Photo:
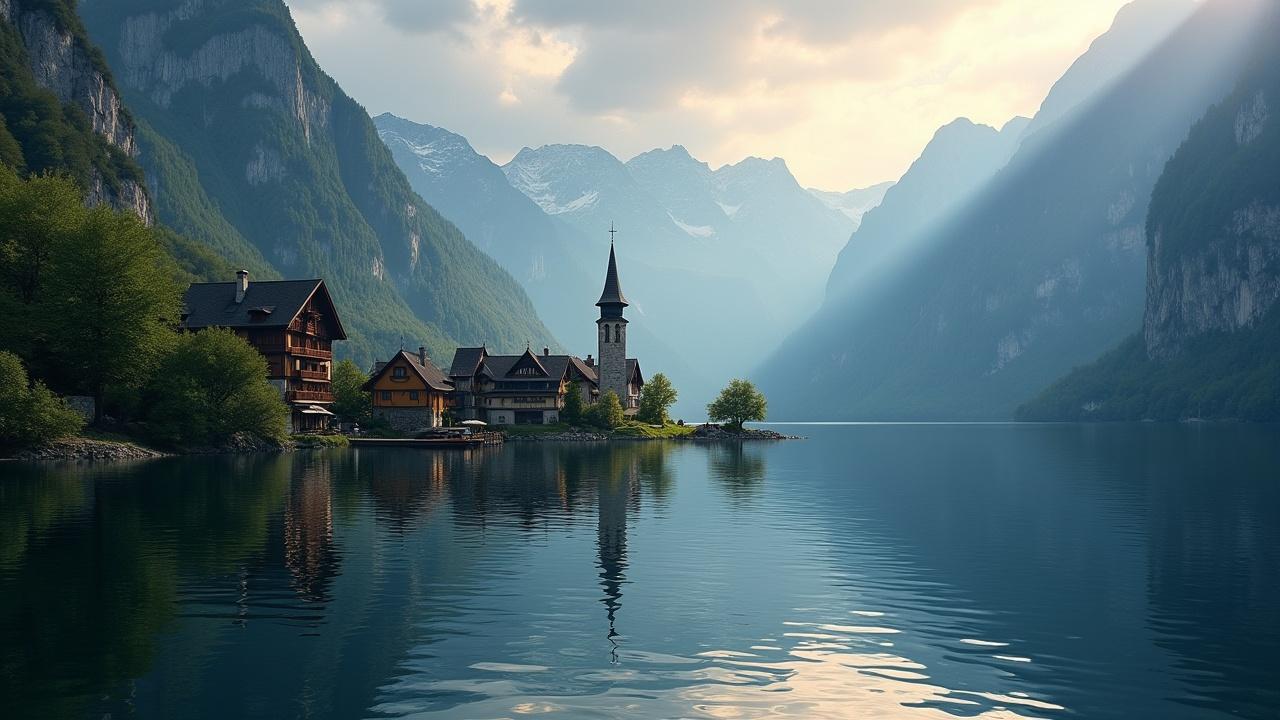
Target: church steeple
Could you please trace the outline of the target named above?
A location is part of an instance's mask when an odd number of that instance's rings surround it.
[[[599,389],[602,394],[610,390],[616,393],[626,409],[631,401],[627,371],[628,364],[626,339],[628,322],[624,317],[624,310],[628,305],[620,285],[612,236],[617,231],[610,225],[611,242],[608,266],[604,288],[600,299],[596,304],[600,309],[597,332],[599,360],[598,373]]]
[[[601,296],[596,305],[601,308],[601,317],[621,317],[623,308],[627,307],[628,303],[621,289],[618,274],[614,245],[611,241],[608,265],[604,288]]]

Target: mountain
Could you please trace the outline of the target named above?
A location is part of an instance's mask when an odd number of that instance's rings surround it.
[[[454,345],[482,343],[513,350],[529,339],[550,338],[523,290],[497,263],[470,244],[458,230],[415,194],[380,140],[368,114],[323,73],[305,46],[281,0],[183,2],[179,0],[92,0],[81,3],[81,17],[118,80],[125,102],[145,130],[139,160],[146,171],[161,221],[180,230],[203,233],[211,247],[239,248],[239,255],[288,277],[324,276],[341,310],[350,337],[341,350],[362,362],[385,356],[402,342],[426,344],[436,357],[446,357]]]
[[[137,146],[133,120],[123,106],[110,71],[87,36],[71,0],[0,0],[0,125],[0,161],[22,173],[67,172],[84,187],[89,204],[107,203],[131,211],[149,222],[153,211],[136,158]]]
[[[668,369],[672,361],[687,362],[688,372],[669,372],[682,393],[680,411],[695,415],[728,378],[746,373],[762,355],[816,307],[821,297],[821,282],[853,224],[847,216],[829,208],[802,188],[781,160],[750,159],[714,170],[680,146],[646,152],[624,163],[602,148],[577,145],[553,145],[523,149],[502,169],[511,183],[553,220],[575,230],[584,244],[581,251],[591,258],[607,255],[608,228],[617,227],[617,252],[633,314],[672,350],[647,363],[650,372]],[[591,268],[596,292],[599,270]]]
[[[891,180],[873,186],[841,192],[835,191],[826,191],[808,187],[808,191],[830,208],[843,213],[854,222],[854,230],[856,231],[864,215],[882,202],[886,193],[895,183]]]
[[[853,285],[840,284],[838,264],[828,301],[812,322],[794,336],[759,373],[778,417],[860,419],[1006,419],[1018,404],[1073,366],[1091,360],[1132,332],[1142,314],[1145,267],[1142,226],[1153,186],[1169,157],[1207,106],[1227,94],[1251,46],[1269,40],[1253,27],[1267,0],[1208,0],[1129,72],[1080,102],[1082,108],[1023,138],[1009,162],[972,198],[911,240],[908,251],[891,253],[891,262]],[[857,236],[869,228],[876,213],[889,213],[890,196],[904,187],[901,182],[866,219]],[[797,371],[796,356],[808,358]]]
[[[1077,369],[1020,409],[1019,418],[1033,420],[1180,420],[1190,418],[1223,418],[1280,421],[1280,271],[1280,78],[1280,45],[1265,44],[1232,94],[1207,112],[1166,166],[1153,192],[1146,228],[1148,272],[1143,330],[1093,364]],[[1273,38],[1280,34],[1280,11],[1259,23]]]
[[[839,297],[854,289],[866,291],[868,282],[885,273],[885,265],[919,251],[918,242],[974,197],[1009,160],[1017,150],[1029,120],[1017,117],[999,130],[961,118],[939,129],[918,158],[895,185],[887,190],[881,202],[864,216],[859,226],[840,253],[828,280],[827,297]]]
[[[465,137],[437,127],[417,123],[386,113],[373,119],[380,138],[417,193],[520,282],[557,338],[579,344],[594,339],[594,326],[589,324],[590,304],[564,290],[568,288],[586,288],[603,281],[587,272],[589,258],[579,254],[584,243],[573,229],[556,223],[522,193],[512,187],[500,167],[473,149]]]

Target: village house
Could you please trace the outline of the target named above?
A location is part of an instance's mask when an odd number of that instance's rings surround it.
[[[633,415],[638,411],[640,394],[644,381],[638,360],[627,357],[627,322],[623,311],[628,305],[621,288],[614,249],[611,245],[604,289],[597,305],[600,311],[597,327],[599,362],[589,355],[585,360],[573,355],[554,355],[545,347],[539,356],[529,349],[520,355],[490,355],[484,346],[457,349],[449,371],[449,379],[452,383],[454,413],[462,420],[479,420],[495,425],[557,423],[570,383],[578,383],[584,404],[596,403],[603,392],[615,391],[627,415]]]
[[[247,341],[265,357],[268,367],[268,378],[291,408],[289,432],[315,431],[326,428],[333,413],[328,409],[334,400],[331,390],[332,342],[347,338],[328,290],[321,279],[249,282],[249,272],[240,270],[234,282],[194,283],[185,292],[181,328],[192,331],[213,327],[229,328]]]
[[[428,356],[425,347],[420,347],[416,355],[402,350],[389,361],[375,365],[374,372],[362,389],[370,393],[374,418],[386,420],[397,431],[410,432],[442,426],[444,413],[453,393],[453,384]]]
[[[552,355],[547,348],[539,356],[528,349],[521,355],[491,355],[484,346],[476,348],[458,348],[449,372],[454,389],[454,411],[460,420],[480,420],[493,425],[526,424],[552,424],[557,422],[571,383],[578,382],[585,403],[591,403],[597,394],[597,375],[592,358],[585,360],[571,355]]]

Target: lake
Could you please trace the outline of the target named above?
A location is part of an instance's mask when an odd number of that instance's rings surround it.
[[[1280,700],[1280,429],[1254,426],[848,425],[786,427],[809,439],[771,444],[520,444],[475,451],[349,450],[262,456],[178,458],[120,465],[0,465],[0,718],[510,718],[530,715],[560,718],[1277,718]]]

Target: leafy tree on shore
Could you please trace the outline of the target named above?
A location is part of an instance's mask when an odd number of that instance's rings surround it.
[[[564,401],[564,405],[559,414],[560,420],[570,425],[576,425],[583,422],[585,411],[581,388],[579,382],[571,382],[568,387]]]
[[[714,422],[726,422],[740,430],[746,421],[765,421],[767,411],[767,402],[763,394],[759,392],[753,384],[746,380],[734,379],[707,408],[709,418]]]
[[[365,423],[372,417],[371,395],[361,388],[369,379],[356,363],[349,359],[345,359],[334,365],[331,381],[331,386],[334,397],[333,411],[341,419],[348,422]]]
[[[54,271],[49,279],[49,306],[57,331],[49,336],[49,346],[70,379],[97,399],[97,420],[101,420],[104,393],[109,386],[137,384],[137,379],[146,377],[174,340],[173,328],[179,320],[180,292],[171,272],[157,272],[170,269],[170,263],[154,233],[135,216],[100,207],[90,210],[85,221],[66,243],[59,243],[53,254]]]
[[[19,358],[12,353],[0,351],[0,449],[17,449],[76,434],[84,425],[81,416],[41,383],[30,384],[26,370]]]
[[[285,439],[289,412],[276,389],[268,381],[266,360],[242,338],[225,329],[209,329],[179,336],[175,347],[161,360],[149,392],[150,406],[147,418],[152,435],[164,443],[193,445],[219,445],[238,433],[249,433],[266,439],[281,440]]]
[[[602,395],[597,403],[587,410],[587,421],[591,424],[602,429],[612,430],[622,425],[625,420],[625,413],[619,398],[616,392],[609,390]]]
[[[665,425],[669,420],[668,412],[670,407],[675,403],[678,397],[678,393],[664,374],[658,372],[642,388],[637,416],[638,420],[648,423]]]

